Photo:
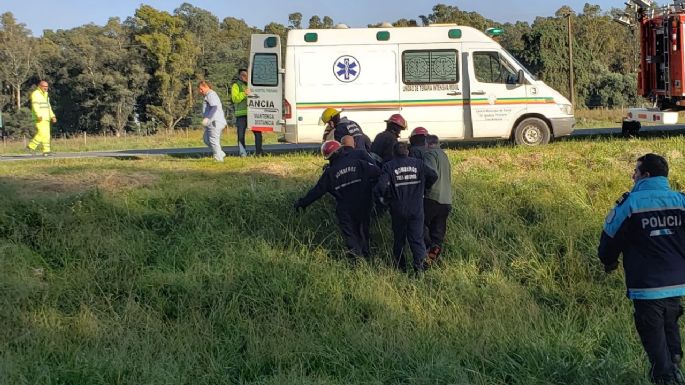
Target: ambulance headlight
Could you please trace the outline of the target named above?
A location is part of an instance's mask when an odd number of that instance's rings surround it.
[[[572,105],[568,104],[558,104],[558,108],[559,107],[562,114],[569,115],[573,115],[573,109]]]

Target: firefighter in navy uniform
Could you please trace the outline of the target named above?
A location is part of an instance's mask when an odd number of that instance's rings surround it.
[[[369,151],[371,146],[371,142],[368,136],[364,134],[360,126],[355,122],[340,116],[340,111],[333,108],[327,108],[322,112],[321,121],[327,126],[324,132],[323,140],[333,140],[341,142],[343,137],[347,135],[352,136],[354,139],[356,149]]]
[[[394,146],[398,141],[401,131],[407,128],[407,122],[401,114],[393,114],[386,121],[386,129],[382,132],[376,135],[371,145],[370,154],[380,163],[384,163],[392,160]]]
[[[634,186],[631,192],[624,195],[606,218],[597,253],[607,273],[618,268],[618,257],[622,252],[627,290],[627,297],[633,301],[635,326],[651,365],[650,378],[654,384],[685,385],[679,366],[682,354],[678,320],[682,313],[681,296],[685,294],[685,209],[685,195],[671,190],[668,179],[668,164],[663,157],[653,154],[646,154],[638,159],[633,175]]]
[[[342,145],[336,141],[325,141],[321,147],[321,151],[324,158],[330,161],[329,166],[325,168],[317,184],[302,198],[296,201],[293,207],[297,210],[304,209],[327,193],[331,194],[336,199],[336,214],[346,247],[351,258],[362,257],[370,257],[369,238],[370,216],[372,204],[372,188],[379,176],[380,170],[375,164],[347,155],[342,149]]]
[[[415,127],[410,134],[409,140],[410,144],[409,152],[409,156],[419,159],[423,160],[423,155],[427,148],[427,144],[426,140],[429,133],[427,129],[423,127]]]
[[[394,150],[395,157],[384,165],[378,182],[374,189],[374,194],[380,199],[387,200],[390,208],[394,238],[393,253],[395,266],[404,271],[406,270],[406,259],[404,255],[404,247],[407,240],[412,251],[414,271],[419,275],[425,268],[426,248],[424,242],[424,211],[423,202],[425,189],[431,187],[437,179],[437,174],[420,160],[408,156],[409,151],[406,143],[399,142],[395,145]]]

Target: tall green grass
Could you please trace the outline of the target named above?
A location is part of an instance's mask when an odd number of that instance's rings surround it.
[[[566,141],[532,149],[503,146],[448,151],[453,166],[454,210],[450,218],[443,266],[416,280],[390,268],[391,235],[387,216],[373,221],[373,260],[351,268],[343,258],[344,248],[335,223],[332,200],[327,198],[296,216],[290,205],[316,181],[324,160],[306,154],[252,159],[231,158],[219,165],[209,159],[77,160],[0,163],[0,370],[0,384],[549,384],[646,384],[646,361],[635,332],[621,274],[605,275],[595,256],[604,215],[622,192],[630,188],[630,172],[636,157],[651,150],[669,157],[674,185],[684,186],[683,138],[639,140]]]

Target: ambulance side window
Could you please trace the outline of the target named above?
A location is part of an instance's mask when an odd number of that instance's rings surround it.
[[[412,50],[410,51],[404,51],[402,55],[403,77],[404,84],[453,84],[458,83],[459,79],[458,69],[458,52],[455,50]]]
[[[277,54],[267,53],[256,53],[254,56],[251,74],[252,78],[251,84],[255,86],[278,86],[279,79],[278,72],[278,58]]]
[[[513,66],[500,56],[498,52],[474,52],[473,57],[473,62],[475,75],[478,82],[485,83],[516,84],[517,80],[517,71],[514,71]]]

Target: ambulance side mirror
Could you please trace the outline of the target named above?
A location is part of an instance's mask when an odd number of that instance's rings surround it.
[[[519,85],[521,85],[525,84],[525,76],[523,70],[518,70],[517,77],[517,82],[515,82]]]

